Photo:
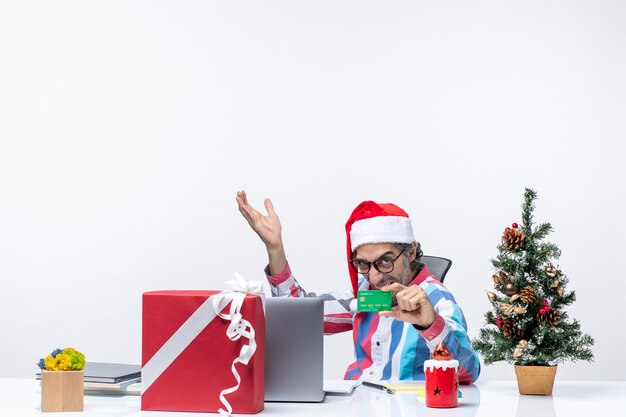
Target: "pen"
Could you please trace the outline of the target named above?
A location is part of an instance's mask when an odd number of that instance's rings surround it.
[[[364,386],[380,390],[392,395],[395,394],[395,391],[386,387],[386,386],[365,381],[363,381],[362,384]]]

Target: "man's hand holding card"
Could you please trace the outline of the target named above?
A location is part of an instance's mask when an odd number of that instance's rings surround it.
[[[380,316],[392,317],[418,326],[424,328],[430,327],[436,318],[436,313],[425,291],[419,286],[415,285],[406,287],[398,283],[394,283],[381,288],[381,292],[387,292],[392,293],[397,305],[392,311],[380,311]]]

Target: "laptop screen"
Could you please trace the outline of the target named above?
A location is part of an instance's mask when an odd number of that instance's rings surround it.
[[[323,336],[323,300],[319,298],[273,298],[266,298],[266,352],[265,375],[265,401],[296,402],[318,402],[324,400],[323,381],[323,355],[324,351]]]

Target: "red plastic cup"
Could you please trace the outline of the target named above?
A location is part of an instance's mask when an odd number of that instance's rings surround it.
[[[457,360],[427,360],[424,362],[425,382],[425,399],[427,407],[440,408],[452,408],[458,406],[458,377],[457,370],[459,365]]]

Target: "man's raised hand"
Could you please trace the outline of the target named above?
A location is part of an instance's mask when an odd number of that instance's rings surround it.
[[[237,192],[236,200],[238,204],[239,210],[250,226],[254,230],[269,249],[282,245],[281,236],[281,232],[282,228],[278,217],[269,198],[263,202],[268,213],[266,216],[261,213],[248,203],[246,192],[242,190]]]

